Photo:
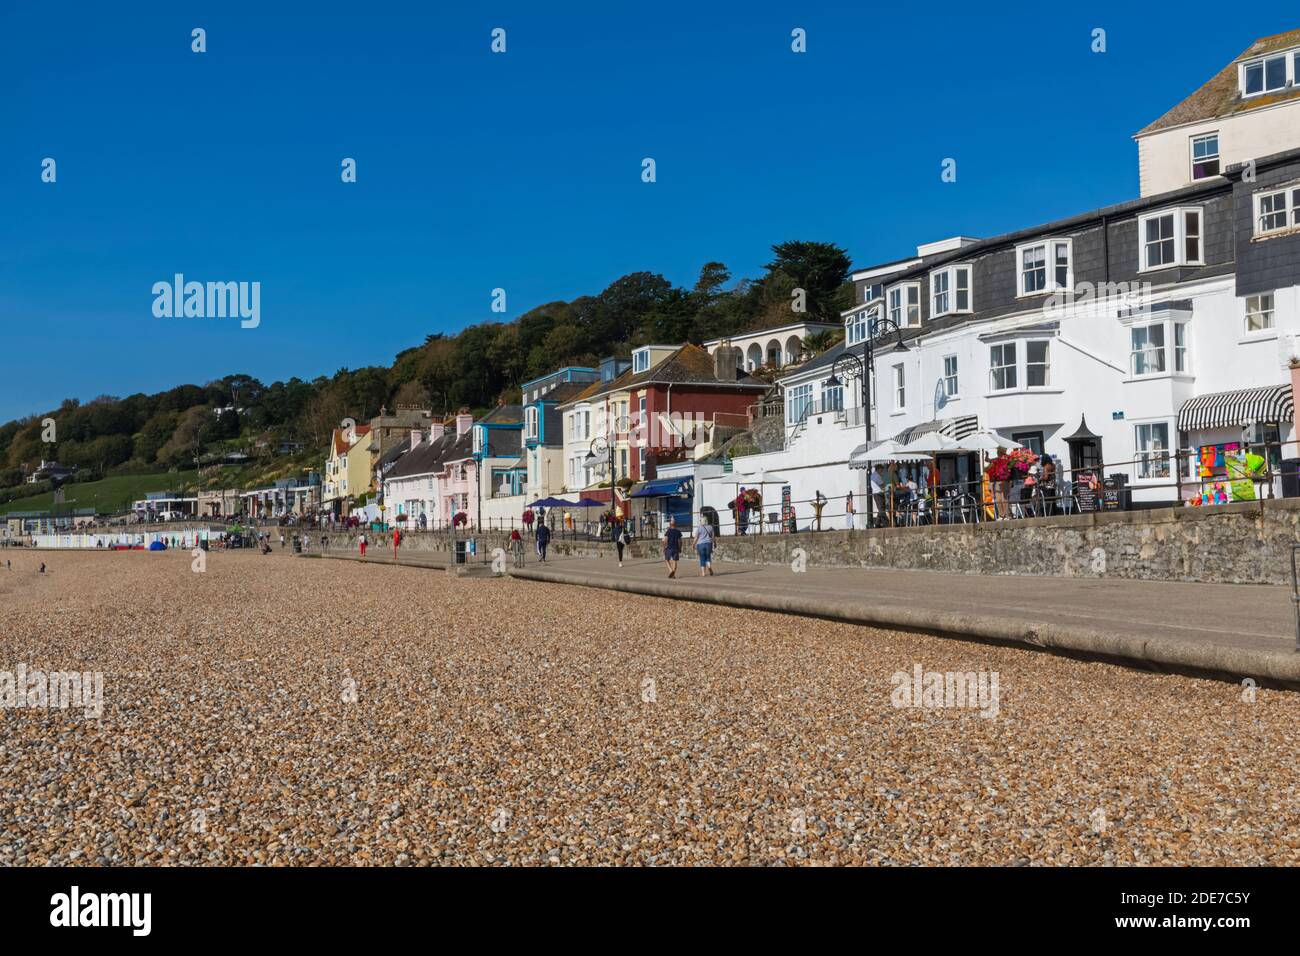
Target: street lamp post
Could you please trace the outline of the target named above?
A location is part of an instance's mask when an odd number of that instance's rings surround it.
[[[615,471],[615,443],[609,440],[603,435],[598,435],[590,442],[588,455],[584,460],[584,466],[593,467],[607,451],[608,457],[608,470],[611,494],[611,505],[610,510],[612,527],[616,508]]]
[[[867,335],[863,344],[863,357],[859,358],[856,354],[846,351],[833,362],[830,378],[823,382],[824,387],[835,388],[843,384],[841,373],[846,375],[853,370],[858,374],[864,421],[865,448],[869,450],[872,438],[871,410],[871,377],[874,373],[875,337],[896,332],[897,338],[897,351],[908,351],[902,337],[903,329],[894,320],[881,316],[870,320]],[[867,529],[874,528],[874,497],[871,490],[871,462],[867,460],[868,470],[866,501],[867,505]]]

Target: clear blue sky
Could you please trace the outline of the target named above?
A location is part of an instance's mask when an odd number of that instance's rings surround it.
[[[506,4],[209,2],[57,3],[5,0],[0,5],[0,420],[53,408],[65,396],[126,395],[243,371],[269,381],[385,362],[429,333],[492,319],[491,290],[506,288],[510,318],[542,302],[596,292],[625,272],[650,269],[686,285],[706,260],[723,260],[737,277],[758,274],[772,243],[794,238],[839,242],[860,265],[910,254],[916,244],[958,234],[989,236],[1137,196],[1136,148],[1130,135],[1192,91],[1256,38],[1300,25],[1277,5],[1177,4],[1051,4],[799,3]],[[150,286],[178,272],[197,280],[262,282],[261,327],[244,331],[234,320],[154,318]],[[491,28],[507,29],[507,54],[489,52]],[[357,159],[358,183],[340,183],[341,158]],[[1108,53],[1090,52],[1092,28],[1108,30]],[[191,53],[190,30],[206,28],[208,53]],[[56,158],[58,183],[41,184],[40,162]],[[792,28],[806,29],[808,53],[790,52]],[[658,182],[641,183],[641,159],[656,159]],[[941,161],[957,159],[957,183],[940,182]]]

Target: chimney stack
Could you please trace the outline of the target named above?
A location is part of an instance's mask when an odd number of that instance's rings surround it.
[[[410,429],[410,450],[413,450],[421,444],[423,437],[423,431],[417,428]]]
[[[468,432],[472,426],[473,422],[473,415],[463,410],[456,415],[456,429],[457,437],[462,436]]]
[[[431,423],[430,427],[429,438],[430,442],[436,441],[442,438],[445,433],[445,423],[441,421]]]

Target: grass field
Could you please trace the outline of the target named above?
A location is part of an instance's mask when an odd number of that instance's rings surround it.
[[[191,471],[112,476],[95,482],[71,483],[64,486],[65,499],[59,506],[59,512],[92,507],[101,512],[118,512],[130,507],[131,501],[141,498],[148,492],[178,489],[194,481],[197,473]],[[52,493],[48,493],[0,504],[0,516],[11,512],[48,511],[52,508]]]

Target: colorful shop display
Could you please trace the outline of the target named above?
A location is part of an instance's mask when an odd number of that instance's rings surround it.
[[[1266,479],[1268,472],[1266,458],[1243,447],[1240,442],[1225,442],[1200,446],[1198,450],[1198,474],[1201,484],[1200,492],[1189,499],[1188,504],[1194,506],[1226,504],[1232,501],[1245,501],[1256,500],[1256,481]]]

